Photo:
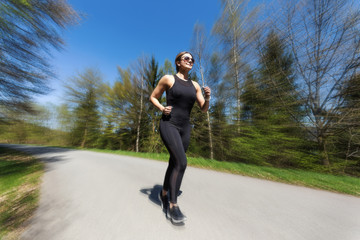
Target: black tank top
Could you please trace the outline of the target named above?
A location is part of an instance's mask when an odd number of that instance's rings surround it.
[[[164,120],[171,120],[169,121],[176,124],[180,124],[185,122],[189,122],[190,116],[191,111],[196,99],[196,90],[191,80],[186,81],[182,80],[176,75],[174,75],[175,81],[172,87],[166,91],[167,106],[172,106],[172,110],[169,116],[162,115]]]

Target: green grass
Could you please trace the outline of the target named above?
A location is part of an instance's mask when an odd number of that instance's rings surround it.
[[[0,239],[18,239],[24,227],[24,222],[32,215],[38,204],[39,194],[40,179],[43,173],[43,164],[36,159],[26,154],[9,149],[0,147]]]
[[[319,189],[356,196],[360,196],[360,179],[355,177],[334,175],[301,170],[289,169],[284,169],[252,165],[248,164],[231,162],[225,162],[201,158],[188,157],[188,165],[196,167],[225,172],[274,181]],[[128,151],[112,150],[90,149],[85,149],[92,151],[110,153],[145,158],[163,161],[168,161],[169,155],[164,153],[137,153]]]

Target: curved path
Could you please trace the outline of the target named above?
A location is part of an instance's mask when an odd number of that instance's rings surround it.
[[[174,226],[166,218],[161,210],[157,195],[160,190],[167,163],[124,156],[86,151],[44,147],[36,147],[12,145],[17,148],[31,153],[42,159],[46,164],[41,191],[40,205],[31,221],[28,229],[22,234],[22,239],[51,240],[63,239],[76,240],[109,239],[134,240],[139,239],[203,240],[221,239],[288,240],[356,240],[360,239],[360,198],[328,192],[235,175],[188,167],[184,177],[182,188],[183,193],[179,198],[179,204],[189,220],[182,226]]]

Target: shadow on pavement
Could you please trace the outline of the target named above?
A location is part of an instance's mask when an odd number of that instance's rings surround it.
[[[58,153],[72,151],[74,150],[72,149],[57,147],[38,146],[25,145],[17,144],[0,144],[0,147],[5,147],[14,149],[32,154],[37,154],[54,153]]]
[[[157,185],[159,184],[153,186],[155,187],[152,188],[145,188],[140,190],[140,192],[148,196],[149,200],[159,206],[161,206],[161,203],[158,197],[158,196],[162,189],[162,185]]]
[[[41,160],[42,162],[47,163],[54,163],[64,161],[66,160],[63,155],[60,154],[66,152],[70,151],[74,151],[73,149],[69,149],[57,147],[34,146],[29,145],[13,144],[0,144],[0,148],[3,147],[13,149],[19,151],[24,152],[31,155],[36,155],[35,157]],[[48,171],[52,169],[52,165],[46,165],[45,167],[45,171]],[[54,155],[49,155],[47,156],[42,154],[56,154]]]

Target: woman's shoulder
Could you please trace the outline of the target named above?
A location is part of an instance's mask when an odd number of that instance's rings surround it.
[[[192,79],[193,86],[194,84],[195,89],[200,89],[200,87],[199,83],[193,80]]]
[[[166,89],[171,88],[173,85],[175,81],[175,79],[173,75],[165,75],[160,79],[159,83],[162,85],[165,85]]]
[[[174,75],[166,74],[168,75],[165,75],[161,78],[168,80],[174,80]]]
[[[165,75],[159,80],[165,83],[168,83],[173,84],[173,83],[175,80],[174,75]]]

